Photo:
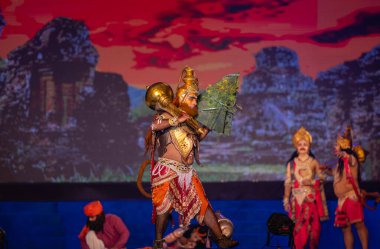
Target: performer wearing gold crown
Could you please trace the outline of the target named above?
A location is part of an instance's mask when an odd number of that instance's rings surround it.
[[[311,249],[318,247],[321,228],[320,221],[328,219],[328,212],[322,182],[323,184],[324,177],[320,169],[318,161],[315,158],[310,149],[312,141],[312,137],[308,131],[302,126],[294,135],[292,141],[296,150],[288,161],[287,166],[285,183],[284,204],[284,209],[289,213],[289,217],[296,223],[293,232],[295,248],[298,249],[304,248],[309,240]],[[315,180],[316,176],[320,179]]]
[[[359,147],[352,148],[352,128],[349,126],[343,136],[338,135],[338,136],[335,146],[335,154],[338,158],[338,166],[331,171],[334,177],[334,192],[338,199],[338,205],[335,214],[335,219],[334,226],[341,227],[343,232],[345,247],[348,249],[353,249],[354,245],[354,237],[350,226],[354,223],[363,249],[368,249],[368,232],[364,222],[364,218],[362,202],[362,195],[360,189],[360,162],[364,162],[365,158],[365,152]]]
[[[184,84],[178,88],[173,102],[169,103],[170,97],[164,96],[160,101],[158,105],[160,110],[155,116],[151,126],[151,131],[146,138],[147,151],[153,151],[152,156],[157,145],[158,157],[158,162],[152,163],[151,174],[153,213],[153,221],[156,225],[154,248],[163,248],[163,233],[165,232],[169,217],[173,209],[180,213],[181,226],[188,226],[192,218],[196,217],[199,223],[207,225],[213,233],[216,239],[218,246],[222,248],[229,248],[238,245],[238,242],[223,235],[216,216],[207,199],[201,183],[195,170],[192,165],[195,159],[199,165],[199,143],[207,134],[209,130],[196,121],[198,96],[198,79],[195,77],[193,69],[186,67],[182,72],[181,78]],[[154,93],[151,95],[156,95],[159,93]],[[162,91],[158,88],[157,92]],[[179,107],[180,112],[176,111]]]

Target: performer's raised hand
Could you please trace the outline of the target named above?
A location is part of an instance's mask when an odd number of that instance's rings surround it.
[[[178,119],[178,123],[182,123],[191,118],[186,112],[182,112],[182,114]]]
[[[319,168],[321,171],[321,172],[330,176],[332,176],[333,166],[331,162],[326,162],[322,164],[319,164]]]

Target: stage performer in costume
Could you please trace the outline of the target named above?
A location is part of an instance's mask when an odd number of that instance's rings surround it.
[[[335,214],[335,219],[334,226],[343,228],[342,229],[346,249],[354,249],[354,237],[351,229],[351,225],[355,225],[363,249],[368,249],[368,232],[364,222],[363,206],[364,201],[360,189],[360,161],[364,162],[365,158],[365,152],[358,147],[354,148],[352,146],[352,128],[349,126],[343,136],[338,136],[335,147],[335,153],[338,158],[338,165],[332,171],[334,178],[334,192],[338,199],[338,205]]]
[[[179,213],[181,226],[187,227],[195,216],[199,223],[207,225],[215,236],[217,245],[222,248],[230,248],[236,246],[238,242],[223,235],[216,216],[206,196],[196,171],[193,167],[193,162],[197,161],[199,166],[199,143],[208,133],[209,129],[201,124],[196,120],[198,99],[198,80],[195,76],[192,68],[186,67],[182,72],[181,78],[183,82],[183,86],[178,86],[174,99],[170,100],[171,87],[163,83],[157,83],[148,88],[146,98],[148,106],[153,102],[157,111],[146,139],[147,149],[152,152],[152,159],[157,148],[158,160],[151,164],[151,177],[153,212],[152,220],[155,224],[155,239],[153,248],[163,248],[163,235],[166,229],[170,215],[173,209]],[[166,93],[155,102],[148,99],[155,98],[161,93],[163,88]]]
[[[289,216],[295,223],[293,234],[295,247],[297,249],[301,249],[306,247],[308,240],[311,249],[317,248],[319,240],[321,228],[320,221],[328,220],[328,214],[325,196],[323,186],[323,181],[324,177],[319,167],[319,164],[312,153],[310,148],[312,141],[312,137],[308,131],[302,126],[294,135],[292,141],[296,150],[288,161],[287,164],[285,184],[284,203],[284,209],[288,212]]]
[[[78,236],[80,240],[82,249],[126,249],[126,244],[128,240],[130,234],[128,229],[121,218],[116,215],[112,214],[104,214],[102,204],[98,201],[94,201],[84,206],[84,213],[87,217],[87,224],[83,228],[81,232]]]
[[[193,224],[186,228],[182,227],[178,228],[164,238],[165,242],[165,249],[173,249],[200,248],[211,248],[211,243],[208,234],[208,226],[202,226],[198,224]]]

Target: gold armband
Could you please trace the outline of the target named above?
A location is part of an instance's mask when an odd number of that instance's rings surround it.
[[[171,117],[173,118],[169,118],[168,121],[171,127],[172,126],[177,126],[178,125],[178,121],[177,117]]]

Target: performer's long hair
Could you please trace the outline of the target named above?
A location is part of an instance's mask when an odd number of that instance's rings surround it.
[[[356,160],[356,161],[358,165],[358,180],[359,186],[361,183],[361,165],[357,155],[352,149],[348,148],[346,149],[341,149],[341,151],[345,152],[350,155],[353,155]],[[338,161],[338,166],[337,170],[339,174],[340,177],[342,177],[344,168],[344,164],[343,159],[339,158]]]
[[[298,158],[298,152],[296,151],[298,150],[294,151],[288,161],[286,162],[286,166],[287,166],[289,162],[293,161],[297,156]],[[315,159],[315,157],[311,150],[310,149],[308,155],[314,159]]]

